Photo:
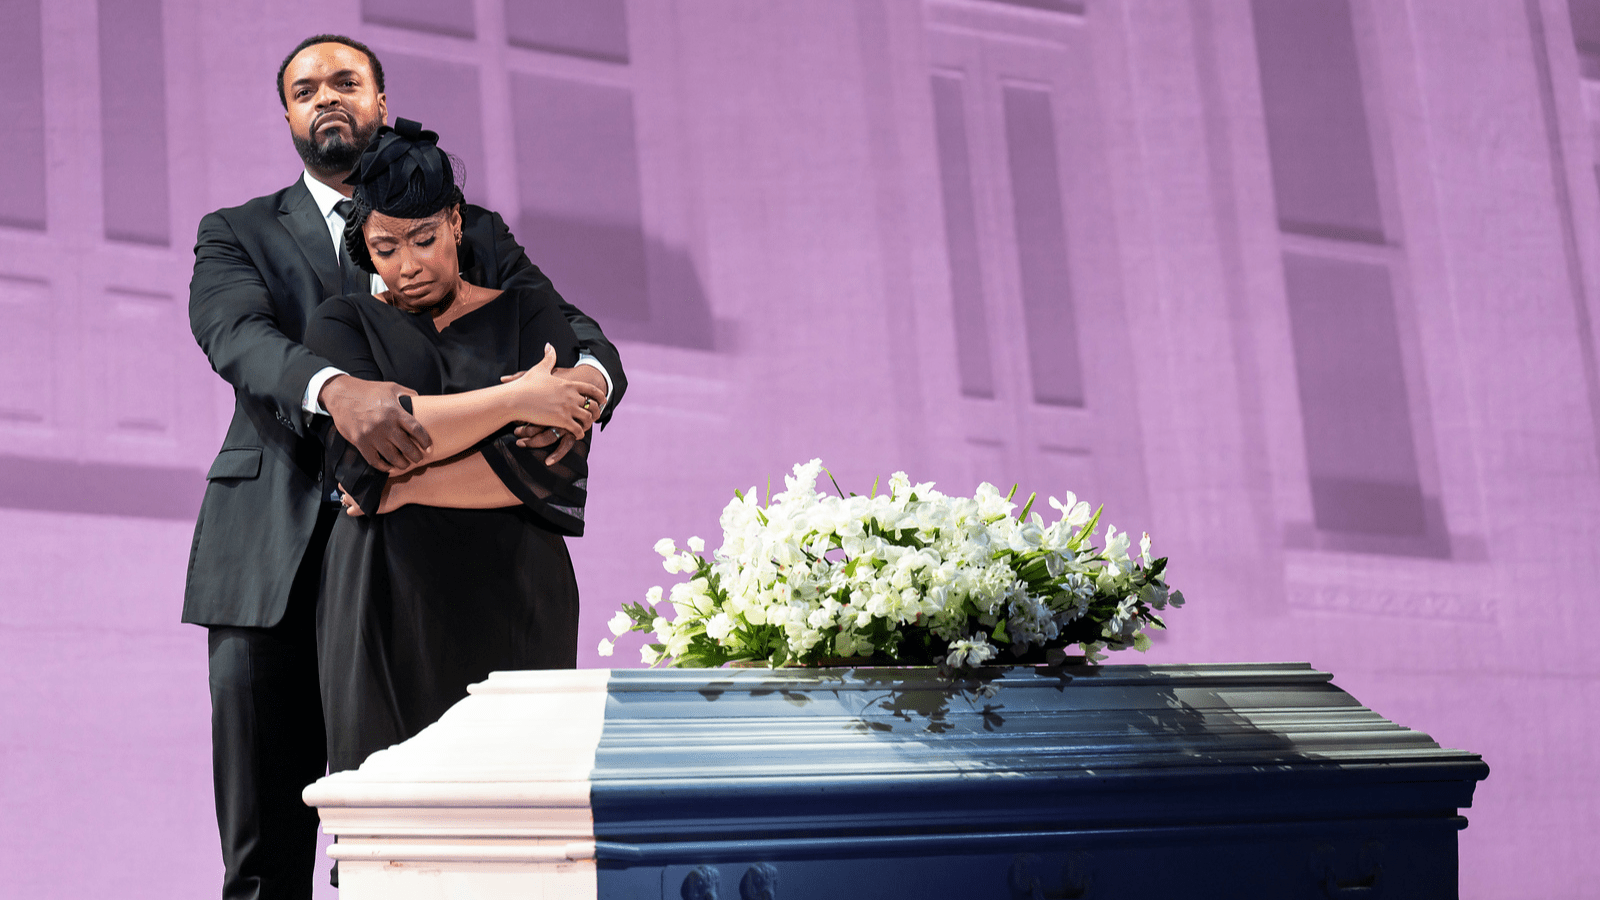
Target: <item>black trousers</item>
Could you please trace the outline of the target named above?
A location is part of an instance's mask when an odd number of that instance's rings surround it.
[[[213,767],[216,809],[225,870],[223,900],[310,900],[315,865],[318,813],[301,800],[301,790],[327,772],[326,742],[318,679],[315,617],[323,552],[339,506],[324,504],[311,542],[294,579],[283,620],[269,628],[214,626],[209,628],[209,675],[212,704]]]

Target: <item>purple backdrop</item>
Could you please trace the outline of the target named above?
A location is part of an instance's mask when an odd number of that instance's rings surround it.
[[[1595,857],[1600,665],[1590,619],[1600,521],[1600,393],[1593,318],[1600,281],[1600,0],[825,0],[787,4],[723,0],[304,0],[224,5],[181,0],[0,0],[0,311],[8,326],[0,386],[0,896],[206,896],[221,877],[211,806],[204,632],[177,622],[194,509],[232,402],[189,336],[185,303],[192,233],[204,212],[283,187],[300,172],[270,82],[282,54],[307,33],[336,30],[367,40],[387,61],[390,111],[433,125],[467,165],[469,198],[501,210],[560,289],[616,335],[633,385],[613,424],[595,442],[589,536],[571,543],[585,600],[581,659],[589,666],[612,609],[666,579],[649,547],[660,536],[709,538],[731,490],[778,480],[792,463],[821,455],[848,488],[900,469],[960,492],[983,480],[1100,501],[1117,527],[1149,530],[1191,602],[1143,661],[1308,660],[1388,717],[1485,756],[1492,768],[1460,840],[1463,898],[1600,897]],[[611,664],[638,664],[633,640]]]

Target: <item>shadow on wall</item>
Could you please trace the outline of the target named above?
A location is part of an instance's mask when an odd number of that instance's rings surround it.
[[[195,520],[206,485],[204,470],[173,467],[138,466],[0,455],[0,508],[99,515],[128,516],[159,519]]]
[[[548,274],[563,297],[597,320],[610,338],[699,350],[730,350],[726,340],[718,341],[716,324],[698,272],[687,251],[640,231],[637,225],[581,219],[530,211],[521,216],[516,234],[538,266]]]

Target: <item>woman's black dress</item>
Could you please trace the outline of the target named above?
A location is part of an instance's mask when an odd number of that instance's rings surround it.
[[[339,516],[327,547],[317,619],[319,669],[331,771],[354,768],[373,752],[411,737],[438,718],[491,671],[575,667],[579,604],[574,572],[561,534],[581,535],[585,495],[587,439],[553,467],[544,465],[545,451],[517,448],[509,426],[467,452],[480,454],[523,505],[496,509],[456,509],[408,505],[385,515]],[[559,366],[575,365],[579,343],[557,307],[533,292],[512,289],[437,331],[430,317],[404,312],[368,295],[346,295],[324,301],[305,331],[306,346],[355,377],[398,382],[424,395],[453,393],[499,384],[500,378],[538,364],[548,342],[556,348]],[[327,484],[342,484],[365,510],[377,510],[386,478],[330,427],[325,428]]]

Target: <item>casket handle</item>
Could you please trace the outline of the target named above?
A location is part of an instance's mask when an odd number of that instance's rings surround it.
[[[1383,848],[1380,842],[1370,841],[1362,846],[1354,865],[1338,865],[1338,852],[1332,846],[1324,845],[1317,847],[1314,869],[1319,870],[1324,894],[1331,900],[1357,900],[1361,898],[1377,898],[1380,894],[1382,869],[1381,860]]]
[[[1040,860],[1035,854],[1020,854],[1013,859],[1008,874],[1008,882],[1016,900],[1081,900],[1087,896],[1093,881],[1089,855],[1081,851],[1074,851],[1069,854],[1062,868],[1061,883],[1058,888],[1046,889],[1040,878],[1032,876],[1029,870]]]

